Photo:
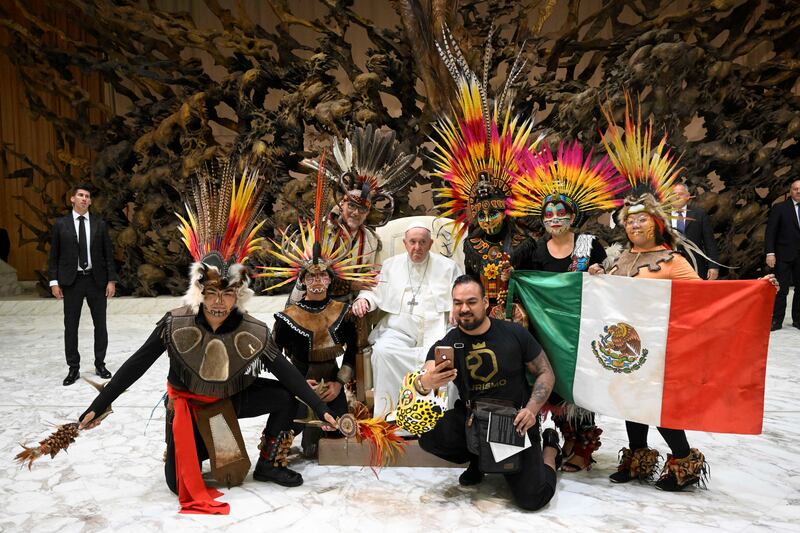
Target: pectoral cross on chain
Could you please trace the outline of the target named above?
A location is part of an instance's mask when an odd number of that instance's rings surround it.
[[[420,303],[416,301],[415,297],[416,296],[412,294],[412,298],[407,304],[409,307],[409,312],[413,314],[414,308],[414,306],[418,305]]]

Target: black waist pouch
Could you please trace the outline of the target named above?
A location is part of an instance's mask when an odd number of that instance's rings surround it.
[[[500,400],[483,399],[472,402],[469,410],[465,428],[466,432],[466,442],[468,450],[479,457],[479,469],[484,473],[517,473],[521,467],[521,453],[514,454],[500,462],[496,462],[487,439],[490,415],[492,413],[508,416],[515,417],[518,411],[512,402]]]

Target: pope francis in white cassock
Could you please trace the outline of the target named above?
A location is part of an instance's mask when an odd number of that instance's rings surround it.
[[[394,410],[403,377],[409,372],[421,368],[431,346],[445,335],[449,322],[449,316],[452,305],[451,291],[454,280],[464,272],[454,261],[429,251],[433,243],[429,229],[420,223],[414,223],[407,229],[403,240],[407,253],[398,254],[384,261],[377,286],[373,289],[361,291],[353,304],[353,313],[362,317],[366,312],[378,309],[386,312],[370,335],[369,340],[374,345],[371,360],[373,371],[375,415],[382,415]]]

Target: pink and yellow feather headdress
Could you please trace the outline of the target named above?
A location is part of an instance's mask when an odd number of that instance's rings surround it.
[[[456,84],[457,93],[453,117],[442,117],[434,127],[439,139],[432,139],[435,146],[432,157],[436,165],[433,175],[444,181],[445,186],[433,189],[441,216],[455,218],[457,240],[462,237],[481,209],[489,208],[507,211],[513,192],[512,187],[520,172],[518,161],[521,155],[528,152],[539,140],[531,141],[532,117],[521,121],[519,116],[512,116],[511,90],[525,64],[519,55],[510,70],[506,83],[494,102],[490,103],[488,95],[488,74],[492,58],[491,32],[488,40],[484,56],[482,80],[471,68],[446,26],[443,30],[443,42],[436,47]]]
[[[618,173],[606,156],[592,164],[592,150],[585,154],[579,142],[567,143],[562,141],[554,158],[549,146],[545,145],[538,152],[526,154],[521,160],[521,176],[513,185],[514,193],[512,197],[510,213],[513,216],[540,216],[546,204],[552,201],[561,201],[568,205],[576,217],[575,225],[579,225],[582,218],[592,211],[614,209],[623,202],[616,197],[627,188],[626,181]]]

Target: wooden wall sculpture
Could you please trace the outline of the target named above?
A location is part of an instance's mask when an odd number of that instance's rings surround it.
[[[218,21],[218,28],[198,27],[189,13],[159,9],[156,2],[65,0],[49,7],[69,14],[86,39],[76,39],[49,25],[22,2],[13,3],[22,20],[0,6],[1,23],[11,40],[3,50],[24,80],[29,111],[50,121],[59,140],[59,151],[52,163],[29,161],[30,172],[71,184],[86,177],[105,192],[95,207],[112,225],[124,288],[141,295],[183,292],[188,260],[176,237],[174,211],[181,211],[179,192],[195,167],[217,154],[251,145],[271,163],[274,173],[269,194],[282,207],[279,213],[266,212],[275,224],[283,222],[307,187],[296,178],[303,157],[313,156],[330,136],[367,123],[387,126],[421,156],[419,163],[428,168],[426,140],[436,115],[447,110],[452,87],[433,46],[445,21],[477,62],[491,22],[496,24],[495,51],[497,68],[504,68],[524,40],[531,73],[518,90],[522,110],[535,110],[553,143],[566,136],[596,145],[601,122],[599,104],[609,99],[621,106],[624,88],[642,95],[642,110],[667,131],[687,170],[686,178],[703,192],[697,200],[710,210],[720,240],[723,262],[739,266],[734,276],[753,276],[763,263],[762,240],[768,206],[787,192],[789,176],[800,177],[800,84],[800,4],[789,0],[727,0],[674,2],[651,0],[592,1],[568,0],[512,1],[394,0],[386,4],[396,11],[398,23],[380,26],[361,16],[349,0],[319,0],[322,16],[306,18],[297,14],[288,0],[268,0],[274,17],[271,25],[250,18],[243,2],[203,1]],[[93,99],[74,81],[74,70],[99,75],[130,108],[120,113]],[[43,211],[30,214],[31,240],[45,249],[48,228],[59,207],[51,200]],[[78,112],[74,118],[52,111],[41,96],[53,93],[69,100]],[[360,28],[369,40],[364,64],[353,56],[348,29]],[[2,158],[24,157],[25,147],[2,146]],[[226,130],[233,141],[222,147],[218,131]],[[75,146],[89,147],[92,159],[79,156]],[[610,239],[611,233],[593,221],[593,229]],[[202,64],[197,54],[208,56],[214,72]],[[89,113],[106,118],[92,123]]]

